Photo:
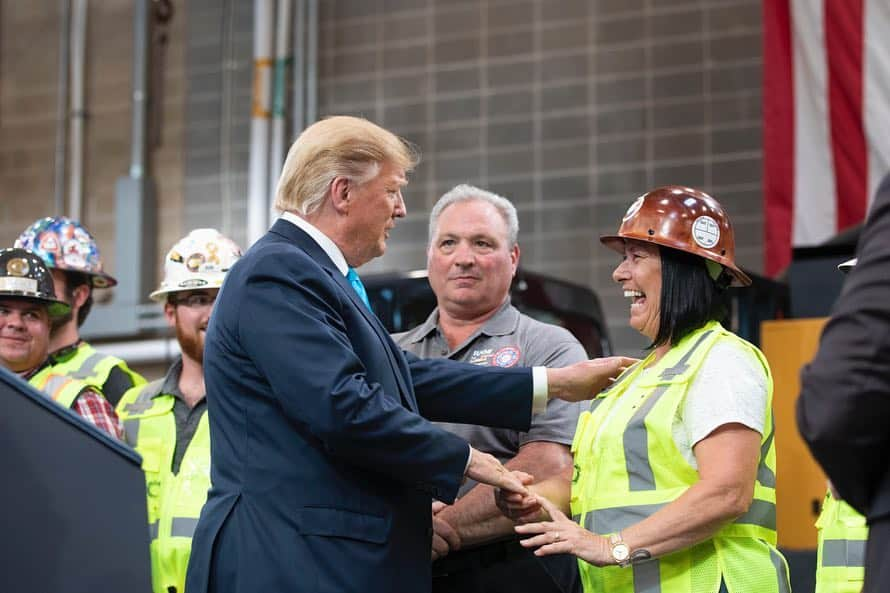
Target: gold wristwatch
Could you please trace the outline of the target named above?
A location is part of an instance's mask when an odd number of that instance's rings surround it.
[[[619,532],[610,535],[609,540],[612,556],[617,565],[623,567],[629,566],[631,562],[631,552],[629,547],[623,540]]]

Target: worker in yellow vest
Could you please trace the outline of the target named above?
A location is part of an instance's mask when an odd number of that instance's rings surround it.
[[[122,438],[121,424],[112,406],[103,396],[100,389],[83,380],[55,373],[48,355],[51,321],[70,313],[70,305],[56,298],[52,277],[40,258],[24,249],[13,248],[0,251],[0,365],[17,374],[36,388],[64,407],[70,408],[76,413],[115,438]]]
[[[88,231],[79,223],[65,217],[46,217],[36,221],[23,232],[16,241],[15,246],[29,250],[39,256],[52,273],[57,299],[69,304],[70,312],[53,320],[49,349],[55,373],[70,376],[101,387],[106,398],[115,405],[126,390],[136,385],[144,384],[145,380],[121,359],[99,351],[80,338],[79,329],[87,318],[92,307],[94,288],[110,288],[118,282],[104,271],[97,244]]]
[[[164,378],[126,391],[117,407],[123,421],[126,441],[141,454],[146,483],[153,589],[154,593],[183,593],[193,532],[210,487],[210,446],[203,369],[204,337],[214,301],[226,273],[241,254],[240,247],[214,229],[196,229],[175,244],[167,254],[164,263],[165,276],[159,288],[149,296],[162,304],[168,324],[175,330],[181,353]]]
[[[865,561],[865,547],[868,536],[868,529],[865,518],[848,504],[839,498],[829,484],[820,515],[816,522],[818,533],[816,583],[815,593],[860,593],[864,585]],[[856,264],[858,259],[854,258],[839,264],[838,269],[847,274]]]
[[[529,486],[536,496],[502,494],[498,501],[503,511],[520,522],[515,531],[529,537],[521,542],[541,555],[568,553],[577,556],[585,593],[657,591],[664,593],[789,593],[787,564],[776,548],[776,465],[770,369],[760,350],[723,328],[725,290],[732,284],[748,285],[751,281],[735,263],[733,229],[722,206],[709,195],[691,188],[669,185],[651,191],[632,202],[616,235],[601,237],[602,243],[624,256],[612,276],[630,300],[630,325],[651,341],[647,358],[628,369],[592,402],[589,410],[581,415],[573,444],[574,474]]]

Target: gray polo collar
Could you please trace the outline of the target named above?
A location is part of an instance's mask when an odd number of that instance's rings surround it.
[[[490,336],[503,336],[515,332],[519,324],[520,314],[518,310],[511,306],[511,301],[509,295],[495,314],[485,322],[482,326],[472,337],[482,334]],[[431,332],[438,330],[439,310],[437,306],[431,313],[426,320],[415,332],[411,342],[416,343],[420,342],[427,338]]]
[[[163,394],[171,395],[179,399],[184,399],[178,385],[182,370],[182,359],[180,355],[173,363],[162,381],[158,383],[158,389],[151,395],[152,399]]]

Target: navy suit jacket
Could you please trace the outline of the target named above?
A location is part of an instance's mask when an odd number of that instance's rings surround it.
[[[468,444],[424,418],[528,430],[531,414],[532,370],[482,368],[446,360],[422,360],[401,351],[317,243],[292,223],[280,219],[233,267],[217,299],[206,338],[204,364],[212,454],[212,486],[194,536],[187,582],[188,593],[220,592],[421,592],[430,590],[431,496],[450,503],[456,495],[467,462]]]

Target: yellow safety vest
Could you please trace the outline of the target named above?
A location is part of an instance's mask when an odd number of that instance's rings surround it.
[[[176,442],[176,428],[173,412],[174,396],[161,392],[163,379],[128,390],[118,404],[118,413],[123,421],[125,440],[141,454],[146,484],[153,589],[154,593],[183,592],[193,533],[210,486],[210,442],[207,414],[202,415],[195,433],[183,457],[178,473],[174,475],[171,468]]]
[[[52,366],[46,366],[27,381],[34,387],[47,395],[65,408],[71,408],[77,398],[84,390],[89,389],[101,394],[100,389],[82,380],[57,373]]]
[[[598,568],[579,560],[579,567],[585,592],[634,593],[717,593],[723,579],[730,593],[789,593],[788,567],[776,547],[774,424],[771,411],[772,381],[765,358],[756,348],[727,331],[719,324],[713,321],[684,338],[648,369],[655,353],[626,371],[614,384],[592,401],[590,410],[581,414],[572,448],[575,464],[571,500],[572,516],[589,531],[600,534],[616,533],[643,520],[682,495],[700,477],[674,444],[672,425],[695,375],[710,349],[719,341],[730,341],[756,356],[766,371],[769,385],[765,426],[753,502],[745,514],[721,529],[710,539],[692,547],[626,568],[611,566]]]
[[[53,372],[70,376],[84,381],[90,384],[104,387],[112,370],[117,367],[131,378],[134,387],[145,384],[146,380],[140,375],[129,368],[124,360],[98,351],[86,342],[80,342],[71,356],[65,356],[63,360],[53,359]]]
[[[865,518],[846,503],[836,499],[828,492],[826,496],[821,513],[816,523],[818,535],[816,586],[815,593],[860,593],[864,583],[864,572],[865,548],[868,535],[868,529]]]

